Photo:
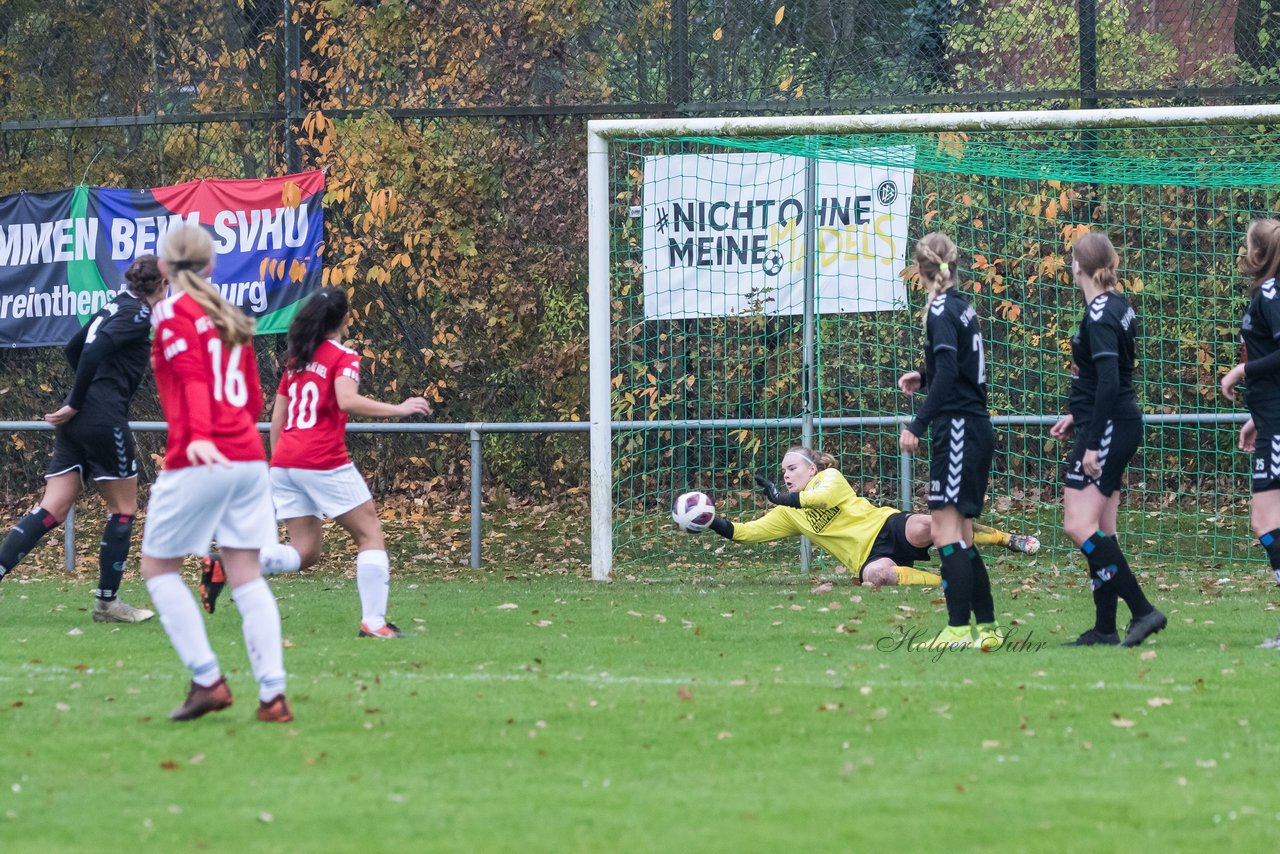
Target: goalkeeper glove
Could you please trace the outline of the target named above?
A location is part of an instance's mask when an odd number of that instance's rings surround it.
[[[800,507],[799,492],[780,492],[775,484],[764,476],[757,474],[754,479],[757,485],[767,500],[773,504],[799,509]]]

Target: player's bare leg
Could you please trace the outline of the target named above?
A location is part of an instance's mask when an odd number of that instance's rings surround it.
[[[385,619],[389,589],[389,560],[386,552],[383,530],[371,499],[335,519],[352,537],[357,547],[357,582],[362,608],[362,623],[358,636],[388,638],[401,636],[399,629]]]

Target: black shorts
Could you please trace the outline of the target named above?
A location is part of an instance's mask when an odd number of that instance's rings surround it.
[[[927,560],[930,556],[929,547],[918,547],[910,543],[906,534],[908,519],[915,514],[907,512],[898,512],[886,519],[873,543],[870,551],[859,572],[859,581],[862,572],[870,562],[884,558],[891,558],[896,566],[913,567],[916,560]]]
[[[1109,497],[1121,488],[1124,471],[1142,444],[1144,427],[1140,419],[1107,420],[1098,453],[1102,471],[1098,478],[1090,478],[1083,473],[1082,460],[1087,449],[1084,437],[1088,430],[1088,423],[1076,423],[1074,427],[1077,439],[1070,456],[1064,476],[1064,486],[1069,489],[1081,490],[1091,485],[1096,487],[1103,496]]]
[[[994,434],[989,417],[946,417],[935,419],[930,426],[931,433],[930,480],[928,492],[928,506],[932,511],[953,505],[966,518],[975,518],[980,515],[984,504],[994,452]]]
[[[112,425],[81,423],[77,418],[56,428],[53,453],[47,470],[46,479],[78,469],[83,482],[91,478],[96,481],[132,478],[137,476],[137,465],[133,435],[126,424]]]
[[[1257,433],[1253,459],[1251,485],[1253,494],[1280,489],[1280,434],[1267,434]]]

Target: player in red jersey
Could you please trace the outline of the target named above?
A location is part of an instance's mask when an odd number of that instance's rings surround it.
[[[152,359],[160,400],[169,428],[164,466],[152,489],[143,533],[141,570],[162,623],[178,655],[193,675],[186,702],[171,713],[172,720],[190,720],[232,705],[232,696],[210,645],[200,610],[179,573],[185,554],[207,555],[212,538],[219,540],[233,599],[241,612],[246,649],[260,689],[257,719],[274,723],[293,720],[286,700],[280,616],[276,602],[261,574],[259,548],[274,536],[266,456],[255,424],[262,407],[262,394],[252,342],[254,322],[222,298],[207,279],[214,261],[210,234],[196,226],[182,226],[164,234],[160,266],[175,294],[155,307]]]
[[[348,415],[389,418],[432,414],[430,404],[422,397],[411,397],[399,404],[384,403],[359,395],[360,355],[339,343],[347,335],[350,318],[347,295],[342,289],[323,289],[307,300],[290,325],[284,371],[275,399],[272,417],[272,454],[270,475],[276,516],[285,522],[290,544],[278,544],[273,539],[261,549],[264,573],[292,572],[316,564],[322,552],[322,517],[334,518],[356,542],[357,586],[363,611],[359,637],[395,638],[401,635],[397,627],[386,621],[389,579],[389,564],[382,527],[366,483],[349,458],[344,438]],[[216,554],[206,561],[206,578],[216,570]],[[205,593],[205,608],[212,611],[215,588]]]

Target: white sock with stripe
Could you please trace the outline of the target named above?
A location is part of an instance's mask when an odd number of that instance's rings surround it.
[[[357,574],[357,584],[362,607],[362,622],[367,630],[374,631],[384,626],[389,593],[389,559],[385,550],[366,550],[358,553],[356,562]]]
[[[284,693],[286,678],[284,667],[281,623],[277,603],[265,579],[259,578],[233,589],[231,594],[242,616],[242,629],[252,670],[260,686],[260,701],[267,702]]]
[[[193,682],[206,687],[214,684],[222,676],[217,659],[210,646],[201,610],[192,594],[177,572],[161,574],[145,581],[148,591],[159,615],[160,621],[181,661],[192,673]]]

